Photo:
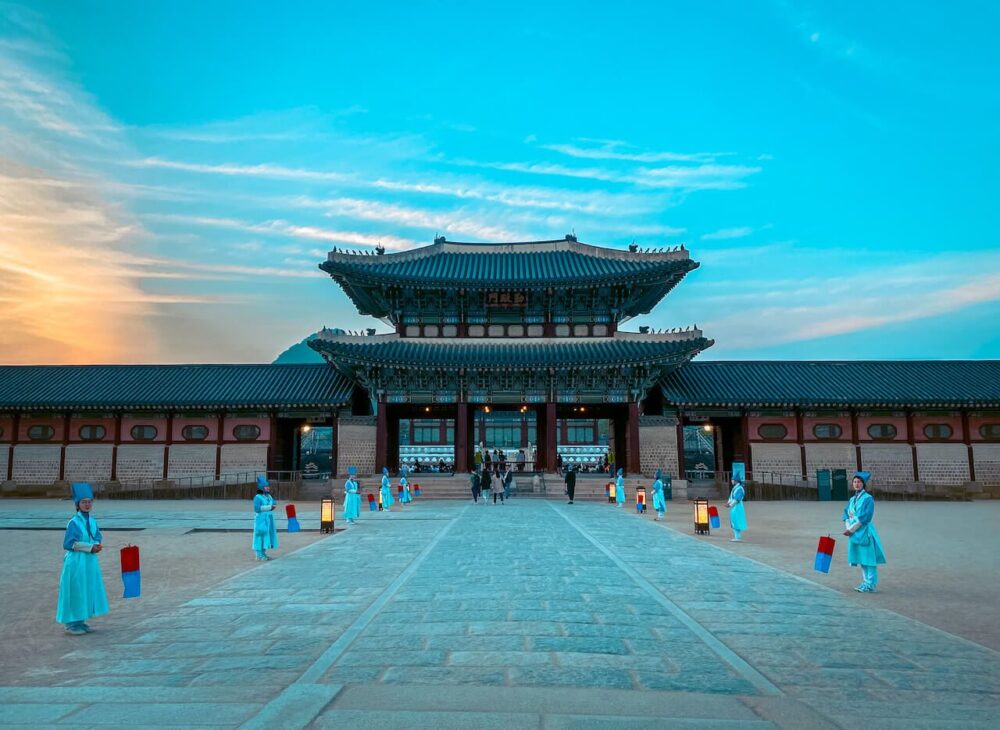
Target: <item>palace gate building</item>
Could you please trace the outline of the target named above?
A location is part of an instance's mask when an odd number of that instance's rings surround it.
[[[657,251],[623,250],[587,245],[570,235],[560,240],[501,244],[456,243],[439,238],[431,245],[395,254],[331,252],[321,265],[359,310],[392,326],[392,334],[323,332],[309,344],[326,362],[302,365],[0,366],[0,479],[5,493],[67,481],[168,483],[245,472],[301,469],[342,474],[353,464],[364,474],[402,467],[466,472],[489,451],[525,470],[554,471],[560,463],[576,462],[583,470],[623,467],[629,474],[650,474],[658,467],[678,479],[723,474],[738,460],[754,475],[801,477],[825,468],[869,469],[882,486],[917,484],[954,486],[987,491],[1000,486],[1000,361],[734,362],[691,361],[714,343],[694,325],[664,331],[628,330],[628,320],[651,311],[697,264],[683,247]]]

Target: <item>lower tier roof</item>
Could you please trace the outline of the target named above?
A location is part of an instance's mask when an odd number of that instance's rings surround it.
[[[661,389],[666,403],[681,406],[775,407],[1000,407],[1000,360],[986,361],[764,361],[694,362],[670,373],[661,380]]]
[[[0,366],[0,410],[24,409],[119,410],[198,408],[246,409],[251,408],[303,408],[335,406],[349,401],[354,386],[334,369],[326,365],[107,365],[85,366]]]

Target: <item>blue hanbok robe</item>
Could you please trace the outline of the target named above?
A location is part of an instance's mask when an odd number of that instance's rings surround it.
[[[343,515],[346,520],[359,520],[361,499],[360,498],[359,484],[353,477],[349,477],[345,484],[345,498],[344,502]]]
[[[620,505],[625,503],[625,480],[623,476],[618,476],[616,480],[616,493],[615,498],[617,503]]]
[[[656,512],[661,513],[665,513],[666,509],[664,487],[662,479],[657,478],[652,485],[653,507]]]
[[[253,502],[255,515],[253,539],[252,543],[254,550],[259,553],[265,550],[278,548],[278,540],[273,511],[273,507],[276,503],[273,497],[267,493],[262,493],[255,496]],[[261,507],[271,506],[272,510],[262,510]]]
[[[74,544],[91,545],[102,543],[103,538],[95,519],[79,511],[67,524],[63,546],[66,552],[61,575],[56,617],[57,622],[66,624],[85,621],[90,618],[108,613],[109,609],[97,553],[73,550]]]
[[[383,511],[389,510],[394,501],[392,494],[391,484],[387,474],[383,474],[380,490],[381,494]]]
[[[742,485],[738,484],[732,488],[728,501],[730,506],[730,522],[731,528],[735,531],[740,532],[747,529],[747,524],[743,502],[745,497],[745,490]]]
[[[400,481],[400,485],[403,487],[399,502],[406,504],[412,502],[412,497],[408,481],[405,476],[401,476]]]
[[[874,513],[875,503],[874,498],[865,490],[861,490],[851,497],[843,512],[845,527],[857,524],[862,525],[849,537],[848,548],[848,561],[850,565],[873,566],[886,563],[884,551],[877,531],[872,521]]]

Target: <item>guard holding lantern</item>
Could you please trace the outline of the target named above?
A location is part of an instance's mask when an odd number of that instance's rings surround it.
[[[252,545],[255,551],[257,560],[262,561],[270,560],[266,553],[267,549],[278,549],[278,537],[273,512],[276,502],[270,493],[270,487],[266,476],[260,473],[257,477],[257,493],[253,500],[254,513],[255,513]]]
[[[387,467],[383,467],[383,473],[380,491],[380,504],[382,510],[388,512],[393,504],[393,500],[390,480],[389,479],[389,471]]]
[[[350,466],[348,469],[348,477],[345,483],[344,517],[348,523],[353,524],[359,519],[360,513],[360,497],[359,484],[356,478],[357,470],[355,466]]]
[[[655,521],[664,518],[666,509],[663,480],[662,482],[662,471],[658,468],[655,473],[655,480],[652,486],[653,507],[656,512]]]
[[[843,512],[845,526],[844,535],[849,537],[848,550],[848,560],[850,565],[859,565],[862,573],[862,582],[854,589],[863,593],[875,593],[878,582],[877,565],[886,563],[884,551],[877,531],[872,521],[874,513],[875,503],[871,494],[867,492],[867,484],[871,476],[869,472],[860,471],[855,473],[852,482],[854,493]]]
[[[85,623],[87,619],[108,613],[109,609],[97,555],[102,549],[103,538],[95,520],[90,515],[93,502],[93,490],[89,483],[73,483],[72,492],[77,511],[67,525],[63,545],[65,554],[60,582],[56,616],[57,621],[65,624],[65,631],[71,635],[83,635],[92,631],[91,627]]]
[[[615,488],[615,496],[616,502],[619,507],[623,506],[625,502],[625,485],[624,472],[623,468],[618,468]]]

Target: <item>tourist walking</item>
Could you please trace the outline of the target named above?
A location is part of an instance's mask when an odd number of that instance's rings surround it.
[[[380,493],[383,511],[389,511],[393,502],[391,483],[389,477],[389,472],[387,467],[383,467],[383,474],[380,489]]]
[[[877,565],[886,563],[883,549],[877,530],[872,522],[875,508],[875,501],[872,495],[866,491],[871,476],[869,472],[860,471],[855,473],[851,483],[854,493],[843,512],[843,517],[845,526],[844,535],[849,537],[848,550],[848,561],[850,565],[861,566],[862,582],[854,589],[863,593],[876,593],[878,581]]]
[[[499,469],[498,465],[491,474],[491,486],[494,506],[499,496],[501,504],[502,506],[504,503],[504,492],[503,477],[502,479]]]
[[[348,468],[348,478],[345,484],[345,494],[343,515],[347,522],[353,524],[359,519],[360,513],[360,497],[359,484],[356,479],[357,469],[353,465]]]
[[[76,509],[76,513],[66,526],[63,544],[65,554],[60,580],[56,616],[56,621],[65,624],[65,632],[71,635],[82,635],[93,631],[86,621],[90,618],[108,613],[109,609],[97,554],[102,550],[103,537],[91,513],[93,502],[92,486],[87,483],[73,483],[72,494]]]
[[[625,501],[625,482],[623,474],[623,468],[619,468],[617,472],[616,485],[616,493],[615,498],[618,506],[620,507],[624,505]]]
[[[655,479],[652,488],[652,495],[653,507],[656,512],[655,520],[657,521],[664,518],[666,509],[664,487],[662,479],[662,472],[658,468],[655,473]]]
[[[480,476],[478,470],[474,470],[470,475],[470,486],[474,502],[477,503],[481,492],[481,487]]]
[[[257,493],[252,501],[255,515],[254,522],[254,529],[252,545],[256,555],[256,559],[260,561],[266,561],[270,559],[266,552],[269,549],[277,549],[279,545],[273,511],[277,501],[271,496],[269,483],[266,476],[262,474],[257,476]]]
[[[730,510],[730,523],[733,533],[731,541],[736,542],[741,541],[741,533],[747,529],[747,525],[744,507],[745,490],[742,479],[738,476],[734,476],[732,480],[732,487],[727,506]]]
[[[568,504],[573,504],[574,502],[576,479],[576,471],[573,465],[568,465],[564,479],[565,483],[565,490],[568,497]]]
[[[491,479],[492,469],[485,466],[480,475],[480,491],[484,505],[488,502],[490,487],[491,489]]]
[[[510,464],[507,463],[503,478],[503,493],[504,499],[509,499],[514,478],[512,469]]]

